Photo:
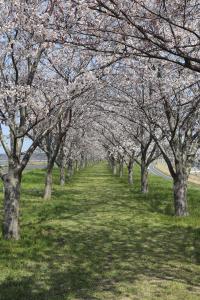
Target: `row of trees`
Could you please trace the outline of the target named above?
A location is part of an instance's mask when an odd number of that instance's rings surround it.
[[[0,112],[0,141],[8,160],[8,168],[1,171],[1,177],[3,181],[5,194],[4,203],[3,236],[7,239],[19,239],[19,204],[22,173],[36,148],[40,146],[45,152],[48,159],[45,194],[46,199],[50,198],[51,192],[51,175],[53,166],[61,147],[66,140],[69,129],[77,126],[77,122],[82,120],[84,112],[87,116],[87,107],[92,100],[93,90],[96,80],[91,71],[93,57],[91,53],[82,53],[74,46],[69,47],[59,42],[62,36],[62,30],[57,28],[66,21],[63,14],[68,14],[54,1],[1,1],[0,6]],[[28,136],[32,142],[28,149],[24,145],[24,139]],[[69,27],[71,21],[67,19]],[[69,34],[66,28],[65,35]]]
[[[140,139],[144,138],[148,144],[148,137],[153,142],[165,160],[167,164],[174,183],[174,197],[175,215],[184,216],[188,214],[186,197],[187,191],[187,182],[189,173],[199,148],[199,139],[200,135],[199,126],[199,80],[200,64],[199,55],[200,51],[199,12],[199,6],[198,1],[192,0],[185,1],[177,0],[170,1],[164,0],[123,1],[117,0],[80,1],[74,9],[77,25],[73,30],[74,36],[72,42],[97,52],[104,57],[111,57],[119,60],[112,69],[112,75],[107,82],[110,87],[109,97],[117,99],[114,104],[109,105],[103,109],[123,118],[132,124],[132,132],[139,132]],[[83,14],[83,9],[88,12]]]
[[[126,63],[118,64],[114,70],[110,70],[107,83],[109,90],[104,98],[104,102],[100,101],[97,105],[104,113],[112,115],[114,119],[114,133],[111,133],[120,146],[133,157],[133,153],[139,153],[139,161],[135,158],[141,166],[142,180],[142,191],[148,190],[145,185],[148,166],[161,154],[167,164],[174,183],[174,196],[175,214],[179,216],[183,216],[188,214],[186,197],[187,189],[187,181],[192,166],[197,156],[199,145],[199,114],[200,110],[199,93],[199,79],[197,75],[190,71],[167,63],[161,64],[156,61],[152,61],[147,65],[140,60],[139,62],[133,62],[126,59]],[[130,139],[133,144],[129,150]],[[108,131],[113,128],[108,124]]]
[[[187,202],[187,183],[190,170],[199,150],[199,108],[200,103],[199,92],[199,75],[200,71],[199,50],[199,6],[196,0],[183,1],[179,0],[168,1],[164,0],[143,1],[131,0],[124,1],[116,0],[93,0],[69,1],[59,0],[37,1],[24,1],[10,0],[0,2],[0,141],[8,160],[8,169],[1,172],[5,192],[4,207],[3,236],[8,239],[19,239],[19,210],[20,190],[22,173],[36,148],[40,147],[47,155],[47,169],[44,198],[50,200],[52,184],[52,170],[55,163],[60,167],[61,183],[66,182],[64,169],[68,164],[69,174],[73,169],[72,164],[85,164],[86,157],[91,160],[107,156],[115,174],[118,159],[122,176],[124,162],[128,165],[129,183],[133,182],[132,173],[134,161],[141,166],[141,189],[144,193],[148,192],[148,167],[157,157],[162,156],[166,162],[173,180],[175,215],[180,216],[188,215]],[[24,141],[27,136],[32,141],[28,149],[24,145]]]

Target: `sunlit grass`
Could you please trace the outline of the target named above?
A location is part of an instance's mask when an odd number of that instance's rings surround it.
[[[46,202],[42,199],[44,176],[44,171],[36,170],[25,174],[23,182],[21,208],[21,231],[22,239],[17,242],[0,241],[0,300],[66,300],[85,299],[90,300],[115,299],[124,300],[135,299],[142,300],[159,299],[163,300],[200,299],[200,188],[191,185],[189,189],[190,216],[186,218],[174,218],[173,212],[171,183],[155,176],[151,176],[149,196],[145,196],[140,193],[139,180],[139,173],[137,169],[134,178],[135,183],[133,188],[128,186],[126,175],[122,179],[112,176],[105,163],[98,165],[77,173],[71,181],[61,188],[58,181],[58,170],[55,170],[54,179],[55,183],[52,200]]]

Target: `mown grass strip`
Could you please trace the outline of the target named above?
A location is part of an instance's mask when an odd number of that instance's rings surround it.
[[[23,182],[21,208],[22,206],[21,222],[22,240],[14,242],[0,240],[0,300],[43,300],[108,299],[127,300],[131,299],[146,300],[154,299],[171,300],[187,299],[192,300],[200,299],[200,190],[193,185],[189,189],[190,216],[186,218],[174,218],[173,211],[171,183],[152,175],[150,179],[150,194],[145,196],[140,193],[139,180],[139,171],[135,169],[134,182],[134,187],[128,187],[126,175],[122,179],[112,176],[106,164],[102,163],[75,174],[73,179],[62,188],[59,185],[58,169],[54,173],[54,182],[53,197],[51,201],[46,202],[42,199],[44,176],[44,170],[35,170],[25,174]]]

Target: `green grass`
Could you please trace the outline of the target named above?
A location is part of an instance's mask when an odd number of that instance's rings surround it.
[[[157,300],[195,300],[200,299],[200,188],[191,185],[189,189],[190,216],[186,218],[174,218],[173,213],[171,183],[152,175],[150,181],[150,192],[148,196],[141,195],[139,185],[139,173],[136,169],[134,180],[136,184],[131,189],[126,182],[126,175],[122,179],[112,176],[106,165],[102,163],[77,173],[74,177],[65,187],[61,188],[58,181],[58,170],[55,170],[54,178],[55,182],[52,201],[44,202],[42,198],[44,175],[44,171],[37,170],[26,173],[23,180],[21,210],[21,241],[13,242],[0,240],[0,300],[73,300],[77,299],[98,300],[133,300]]]

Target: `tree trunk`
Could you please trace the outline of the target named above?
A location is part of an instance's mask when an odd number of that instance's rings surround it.
[[[68,176],[70,179],[73,175],[73,161],[70,159],[68,163]]]
[[[117,175],[117,166],[115,161],[112,168],[113,174],[113,175]]]
[[[3,237],[6,239],[12,239],[17,240],[20,238],[19,217],[19,202],[20,198],[21,178],[21,174],[17,173],[13,169],[12,172],[8,172],[8,174],[4,175],[3,179],[4,187],[4,210],[3,231]]]
[[[131,185],[133,185],[133,162],[134,161],[130,160],[128,166],[128,183]]]
[[[60,185],[63,186],[65,185],[66,178],[65,175],[65,168],[63,164],[61,164],[60,169]]]
[[[52,176],[53,166],[47,166],[47,169],[45,183],[44,199],[44,200],[48,200],[51,199],[52,191]]]
[[[174,201],[175,215],[178,216],[188,216],[188,212],[187,197],[187,176],[184,176],[184,174],[178,174],[178,175],[174,177],[174,182],[173,180],[174,186]]]
[[[141,192],[144,193],[148,193],[148,167],[143,163],[141,163]]]
[[[88,161],[89,160],[85,159],[84,167],[87,168],[88,166]]]
[[[79,164],[77,159],[75,162],[75,171],[79,171]]]
[[[81,159],[80,166],[81,169],[84,169],[85,167],[85,160],[83,159]]]
[[[122,158],[120,161],[119,172],[120,179],[122,176],[123,178],[123,173],[124,169],[123,171],[124,167],[124,162]]]
[[[110,158],[109,162],[110,160],[110,165],[113,175],[117,175],[117,165],[116,160],[112,154],[110,157]]]

